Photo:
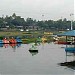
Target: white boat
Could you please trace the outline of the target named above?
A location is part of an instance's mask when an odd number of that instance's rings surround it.
[[[38,50],[36,46],[35,45],[34,43],[31,47],[30,49],[29,47],[29,51],[34,52],[38,52]]]

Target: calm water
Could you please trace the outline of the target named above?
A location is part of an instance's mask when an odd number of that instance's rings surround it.
[[[37,74],[42,75],[74,75],[74,70],[65,66],[61,66],[57,64],[67,61],[69,61],[74,60],[73,56],[67,57],[66,58],[66,54],[64,50],[65,45],[59,45],[51,43],[48,44],[48,43],[44,44],[41,44],[37,46],[38,50],[38,53],[30,53],[29,50],[30,46],[31,48],[31,44],[22,44],[15,47],[14,47],[7,45],[6,45],[2,47],[0,47],[0,75],[39,75]]]

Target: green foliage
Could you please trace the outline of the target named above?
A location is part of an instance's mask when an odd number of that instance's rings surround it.
[[[4,37],[0,36],[0,40],[4,39],[2,38]]]
[[[22,19],[19,15],[18,17],[14,12],[12,16],[5,15],[7,16],[5,18],[1,17],[0,18],[0,28],[2,28],[8,26],[9,26],[9,29],[14,29],[15,27],[17,31],[18,28],[16,27],[21,26],[22,26],[23,29],[26,30],[24,29],[29,29],[30,28],[34,30],[36,25],[37,28],[35,29],[40,30],[49,30],[47,31],[52,30],[54,31],[55,29],[55,31],[64,30],[70,29],[71,21],[67,21],[67,19],[66,18],[62,19],[64,20],[60,19],[56,21],[51,20],[39,21],[34,20],[31,18],[27,18],[25,21],[23,17]],[[75,29],[75,20],[73,23],[73,29]]]

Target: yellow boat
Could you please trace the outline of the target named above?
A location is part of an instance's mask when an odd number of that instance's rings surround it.
[[[44,37],[40,38],[42,39],[42,42],[47,42],[47,39]]]

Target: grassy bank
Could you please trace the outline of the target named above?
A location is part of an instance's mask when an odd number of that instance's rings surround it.
[[[41,39],[44,35],[45,37],[47,40],[47,42],[49,42],[53,40],[51,36],[52,35],[47,34],[49,35],[42,33],[44,32],[35,32],[37,31],[31,32],[22,32],[18,31],[8,32],[2,32],[1,30],[0,35],[0,39],[3,39],[5,37],[10,37],[10,39],[13,35],[14,38],[18,36],[22,39],[23,43],[25,43],[36,42],[38,40],[36,39],[40,37]]]

